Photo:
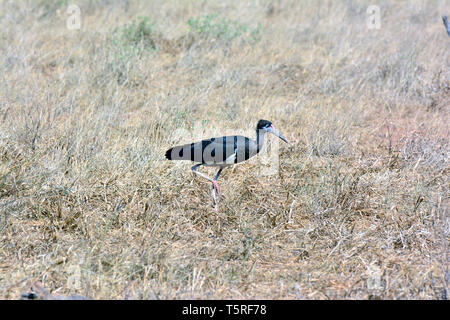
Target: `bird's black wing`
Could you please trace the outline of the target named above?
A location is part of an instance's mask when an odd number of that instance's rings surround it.
[[[207,139],[194,143],[176,146],[166,151],[165,157],[170,160],[189,160],[202,163],[221,163],[231,156],[235,155],[237,150],[237,146],[243,144],[248,144],[249,139],[242,136],[224,136],[222,137]]]

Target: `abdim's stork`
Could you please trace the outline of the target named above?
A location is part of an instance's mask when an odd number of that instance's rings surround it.
[[[237,135],[233,136],[226,136],[208,139],[198,142],[174,147],[166,151],[165,157],[170,160],[190,160],[198,163],[191,168],[193,172],[211,182],[212,186],[212,194],[214,206],[217,212],[217,207],[216,194],[219,195],[219,189],[216,181],[224,168],[231,165],[245,161],[259,153],[263,146],[266,132],[272,133],[285,142],[287,142],[283,135],[274,127],[270,121],[264,120],[259,120],[256,129],[256,140],[252,140],[246,137]],[[212,179],[197,171],[197,168],[203,165],[206,166],[213,166],[220,167],[215,177]]]

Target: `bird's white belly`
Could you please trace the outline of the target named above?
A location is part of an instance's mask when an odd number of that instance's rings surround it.
[[[232,155],[225,159],[225,161],[211,161],[205,162],[204,166],[222,166],[222,167],[234,165],[235,163],[234,164],[236,157],[236,152],[232,154]]]

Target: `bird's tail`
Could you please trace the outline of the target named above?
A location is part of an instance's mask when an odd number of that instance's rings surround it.
[[[172,160],[172,154],[173,148],[172,148],[168,150],[167,150],[165,154],[165,156],[168,160]]]
[[[168,160],[192,160],[193,158],[193,154],[191,154],[192,144],[188,144],[186,145],[182,145],[173,147],[166,151],[165,156]]]

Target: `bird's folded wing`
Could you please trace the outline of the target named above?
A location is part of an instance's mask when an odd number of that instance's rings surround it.
[[[236,158],[236,153],[242,153],[243,158],[248,159],[249,139],[242,136],[225,136],[223,137],[215,138],[203,140],[199,142],[177,146],[170,149],[166,152],[166,158],[170,160],[189,160],[204,163],[220,163],[224,162],[232,157]]]

